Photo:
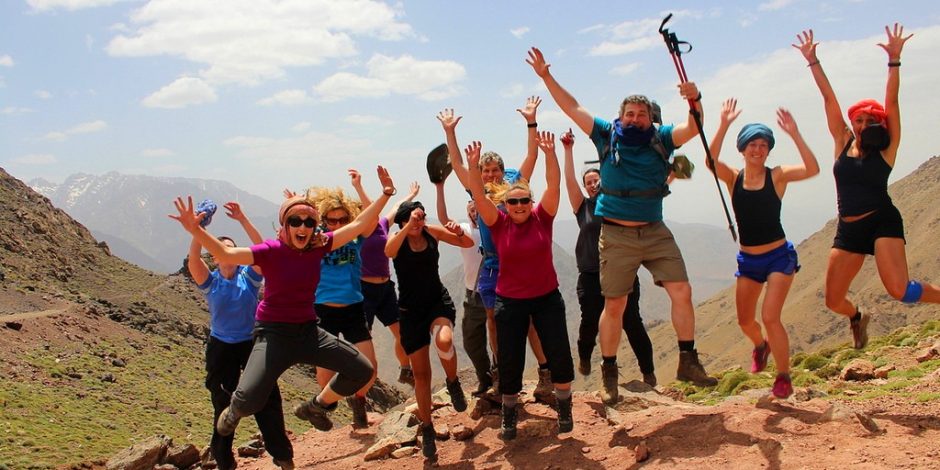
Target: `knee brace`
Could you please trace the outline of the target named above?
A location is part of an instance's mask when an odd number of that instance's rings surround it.
[[[448,360],[452,359],[455,355],[455,351],[452,342],[448,351],[443,351],[439,346],[437,341],[437,337],[442,327],[441,325],[433,325],[431,332],[431,342],[433,346],[440,358],[444,360]]]
[[[905,293],[901,300],[904,304],[905,303],[911,304],[919,302],[922,296],[923,292],[923,288],[922,284],[916,281],[910,280],[906,287]]]

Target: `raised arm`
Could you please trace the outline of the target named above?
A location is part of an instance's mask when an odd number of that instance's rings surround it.
[[[887,118],[887,127],[890,139],[888,148],[883,151],[884,160],[893,167],[896,158],[901,136],[901,126],[899,104],[899,95],[901,52],[906,41],[914,35],[903,36],[903,26],[895,22],[893,32],[888,26],[884,27],[888,37],[887,42],[878,44],[888,54],[888,74],[886,86],[885,107]]]
[[[254,265],[253,255],[250,249],[245,247],[228,247],[205,230],[200,224],[205,214],[195,214],[192,196],[188,196],[185,202],[181,197],[177,197],[174,204],[178,214],[170,214],[169,217],[180,222],[181,226],[193,236],[194,240],[207,249],[215,258],[217,262],[242,265]]]
[[[569,130],[563,134],[560,139],[564,148],[564,172],[566,188],[572,211],[576,213],[582,204],[585,198],[580,186],[574,167],[573,155],[574,135],[569,127]]]
[[[464,188],[469,189],[468,182],[466,179],[466,173],[460,173],[456,171],[457,167],[463,167],[463,163],[456,135],[456,127],[463,116],[455,116],[453,108],[447,108],[438,113],[437,118],[440,121],[445,133],[449,159],[458,179]]]
[[[673,143],[675,147],[679,147],[698,135],[699,131],[692,113],[690,112],[687,117],[687,121],[676,125],[673,129],[672,134]],[[690,101],[698,112],[700,118],[704,123],[704,114],[701,99],[701,94],[694,82],[686,82],[678,85],[681,97],[686,100]]]
[[[550,132],[541,132],[538,139],[539,146],[545,155],[546,167],[546,182],[547,186],[541,199],[540,204],[544,211],[553,216],[557,214],[560,196],[560,186],[561,174],[555,149],[555,135]]]
[[[364,190],[362,186],[361,178],[361,174],[355,169],[348,169],[348,173],[350,177],[352,185],[355,190],[359,198],[362,205],[362,209],[365,210],[372,202],[371,198],[368,195]]]
[[[528,58],[526,61],[543,81],[557,105],[565,114],[569,116],[582,131],[590,135],[593,129],[594,120],[592,115],[578,103],[576,99],[555,80],[549,69],[551,65],[546,62],[542,52],[538,48],[532,47],[528,53]]]
[[[202,258],[201,253],[202,248],[198,241],[194,237],[191,242],[189,249],[187,260],[187,266],[194,283],[199,286],[206,282],[210,274],[209,268]]]
[[[445,224],[451,220],[447,212],[446,201],[444,190],[444,181],[435,184],[436,192],[436,208],[438,220]]]
[[[737,176],[738,170],[731,167],[719,159],[724,140],[731,123],[740,115],[741,110],[736,107],[736,99],[730,98],[723,102],[719,117],[719,126],[715,133],[712,137],[709,149],[713,160],[717,169],[717,176],[728,185],[730,191],[733,187],[734,181]],[[707,156],[706,157],[705,166],[711,170]]]
[[[426,227],[429,233],[436,239],[461,248],[469,248],[475,245],[473,239],[465,234],[463,230],[457,222],[451,221],[442,226],[438,225],[427,225]]]
[[[799,152],[802,161],[802,165],[789,165],[780,167],[781,176],[780,181],[785,184],[794,181],[803,180],[814,176],[818,174],[820,170],[816,157],[799,132],[797,125],[790,112],[782,107],[777,110],[777,124],[781,128],[792,138]],[[778,188],[778,192],[782,193],[783,188]]]
[[[454,172],[458,174],[463,173],[463,178],[467,180],[470,184],[468,188],[470,190],[480,217],[487,226],[495,224],[498,219],[498,209],[494,203],[487,197],[483,185],[481,172],[479,167],[480,153],[482,146],[479,141],[475,141],[466,147],[468,169],[461,166],[454,168]]]
[[[524,117],[527,125],[527,153],[519,169],[521,177],[529,181],[534,170],[538,154],[537,133],[537,123],[536,119],[537,109],[541,102],[540,96],[532,96],[527,99],[525,106],[516,110]]]
[[[829,131],[834,141],[834,155],[838,156],[852,135],[850,128],[842,117],[841,108],[830,83],[817,56],[816,49],[819,43],[814,42],[814,34],[811,29],[803,31],[797,35],[798,44],[792,44],[793,47],[798,49],[807,61],[807,65],[811,71],[814,80],[823,97],[824,105]]]
[[[407,234],[414,226],[425,214],[419,207],[411,212],[409,219],[401,229],[393,235],[388,238],[384,252],[387,257],[391,258],[395,258],[401,247],[407,237]]]
[[[239,203],[232,201],[227,203],[223,206],[226,211],[227,216],[239,222],[252,244],[258,244],[263,243],[264,240],[259,231],[242,211]],[[255,265],[251,267],[256,273],[261,274],[262,272],[261,268]]]
[[[398,209],[403,203],[413,201],[418,194],[420,190],[420,186],[417,181],[413,181],[409,187],[409,194],[405,197],[395,202],[385,216],[389,221],[394,220],[395,214],[397,213]]]
[[[378,216],[387,203],[390,198],[395,192],[394,184],[386,169],[378,165],[377,170],[378,177],[383,189],[382,194],[367,208],[356,217],[352,222],[333,232],[333,242],[332,249],[335,250],[349,242],[365,232],[376,226],[378,220]]]

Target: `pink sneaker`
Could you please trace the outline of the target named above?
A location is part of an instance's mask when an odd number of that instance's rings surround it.
[[[774,396],[781,399],[786,399],[793,393],[793,389],[790,377],[788,373],[782,373],[777,375],[772,390]]]
[[[752,363],[750,371],[752,373],[757,373],[763,371],[766,367],[771,352],[769,344],[765,340],[762,346],[755,347],[752,352]]]

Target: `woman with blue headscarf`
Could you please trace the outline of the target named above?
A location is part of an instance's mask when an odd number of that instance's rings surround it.
[[[789,345],[786,331],[781,322],[782,308],[795,274],[799,269],[797,253],[792,243],[787,240],[780,221],[781,201],[789,183],[806,179],[820,173],[817,160],[802,137],[791,114],[781,107],[777,112],[777,124],[794,140],[803,164],[766,167],[766,161],[775,144],[773,132],[767,125],[756,123],[746,124],[738,134],[736,146],[744,159],[744,167],[739,169],[719,160],[722,143],[730,125],[741,113],[734,98],[724,101],[720,114],[720,122],[710,147],[715,167],[711,168],[728,187],[740,235],[740,249],[737,259],[736,305],[739,326],[753,344],[751,373],[763,371],[772,352],[778,372],[772,391],[777,398],[788,398],[793,390],[789,372]],[[765,284],[766,290],[761,308],[761,318],[767,333],[766,340],[755,318],[758,300]]]

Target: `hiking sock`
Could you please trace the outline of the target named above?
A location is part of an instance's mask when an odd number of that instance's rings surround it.
[[[616,359],[617,359],[616,355],[614,356],[602,356],[602,360],[604,365],[616,365]]]
[[[695,341],[693,340],[684,341],[679,339],[678,346],[680,351],[691,352],[695,350]]]
[[[504,407],[508,407],[512,408],[516,406],[518,399],[518,394],[502,394],[502,404]]]
[[[338,405],[338,402],[335,402],[329,405],[325,405],[320,399],[321,398],[317,397],[314,400],[317,405],[328,411],[332,411],[336,409]]]
[[[570,388],[564,389],[555,388],[554,391],[555,398],[558,400],[566,400],[571,398],[572,392]]]
[[[541,370],[545,370],[549,369],[549,363],[547,362],[545,363],[540,363],[538,366],[540,371]]]

